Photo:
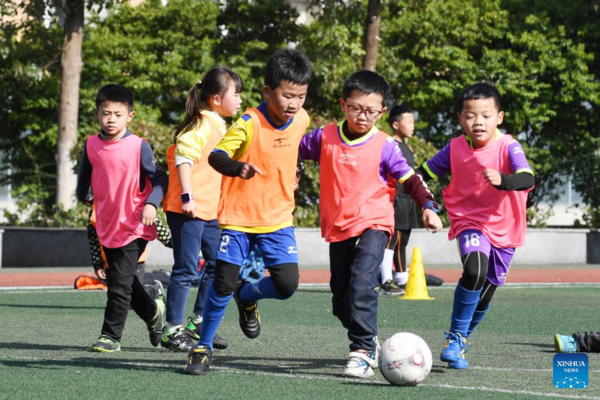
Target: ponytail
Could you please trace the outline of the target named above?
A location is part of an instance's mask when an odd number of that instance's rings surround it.
[[[201,118],[201,103],[199,97],[200,92],[202,87],[202,81],[200,81],[190,89],[187,95],[185,107],[185,116],[183,121],[179,125],[173,136],[173,142],[176,143],[177,137],[182,131],[186,131],[192,128]]]
[[[174,134],[173,141],[175,144],[179,133],[187,131],[191,129],[202,119],[201,110],[209,105],[208,100],[215,95],[225,95],[232,81],[236,87],[236,93],[243,92],[243,84],[239,75],[227,68],[222,66],[218,66],[210,69],[199,82],[189,90],[186,100],[184,120],[180,124]]]

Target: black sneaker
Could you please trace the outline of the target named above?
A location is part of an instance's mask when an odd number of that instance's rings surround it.
[[[391,280],[387,280],[386,282],[380,285],[379,289],[379,294],[382,295],[395,295],[397,296],[402,295],[406,292],[405,291],[402,287],[398,285]]]
[[[188,319],[188,324],[185,330],[186,334],[190,337],[197,342],[200,337],[201,327],[201,323],[195,324],[190,316]],[[220,336],[217,332],[213,339],[213,348],[220,349],[226,349],[228,346],[228,341]]]
[[[237,305],[239,314],[239,324],[244,334],[249,338],[253,339],[259,336],[261,327],[260,316],[258,310],[258,303],[242,303],[239,297],[239,292],[243,285],[247,283],[246,281],[239,281],[234,292],[234,299]]]
[[[161,346],[170,350],[181,352],[189,352],[194,348],[196,344],[193,340],[187,333],[184,328],[181,328],[171,334],[167,334],[166,327],[162,335]]]
[[[158,346],[161,342],[163,332],[165,317],[165,305],[161,297],[155,299],[157,310],[157,314],[151,321],[147,322],[147,326],[149,333],[150,342],[154,347]]]
[[[102,335],[97,341],[91,348],[91,352],[99,352],[110,353],[120,351],[120,343],[106,336]]]
[[[202,346],[193,349],[189,354],[188,361],[183,371],[187,374],[198,375],[205,375],[209,369],[211,364],[212,356],[212,350],[206,347]]]

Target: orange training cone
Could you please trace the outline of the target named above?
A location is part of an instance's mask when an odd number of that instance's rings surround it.
[[[398,298],[409,300],[432,300],[435,298],[429,297],[421,254],[420,247],[414,247],[410,268],[408,282],[407,282],[405,295]]]

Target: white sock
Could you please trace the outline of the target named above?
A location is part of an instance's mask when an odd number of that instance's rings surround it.
[[[180,324],[173,324],[167,321],[167,334],[171,334],[175,332],[180,328],[183,326]]]
[[[203,319],[202,315],[194,314],[194,318],[193,316],[192,321],[195,325],[201,324],[203,320]]]
[[[409,273],[410,272],[407,271],[403,272],[394,272],[393,275],[393,281],[398,285],[406,285],[408,280]]]
[[[383,283],[387,282],[388,280],[392,280],[392,267],[393,263],[394,251],[389,249],[385,249],[382,263],[380,267],[381,277]]]

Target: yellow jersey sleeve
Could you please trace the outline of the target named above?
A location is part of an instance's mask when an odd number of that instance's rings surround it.
[[[253,132],[254,125],[252,119],[248,114],[244,114],[232,125],[223,138],[215,148],[217,150],[225,151],[231,157],[238,160],[248,149],[252,142]]]
[[[202,120],[202,122],[196,125],[193,129],[180,133],[177,139],[175,154],[175,157],[182,157],[191,160],[195,162],[200,159],[204,148],[211,137],[212,133],[211,126],[206,120]]]

